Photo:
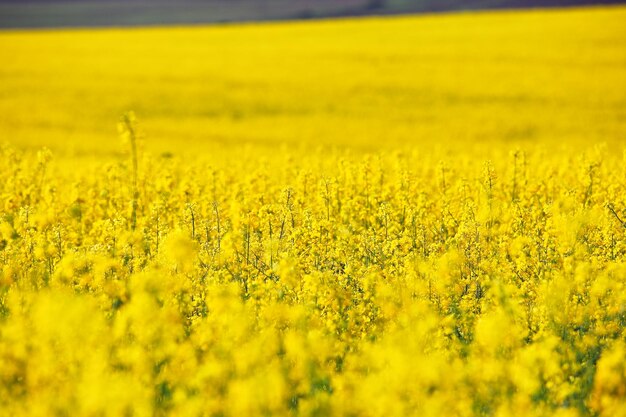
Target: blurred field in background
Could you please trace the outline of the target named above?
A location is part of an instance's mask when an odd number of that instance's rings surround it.
[[[50,147],[55,153],[77,152],[95,155],[119,151],[116,124],[123,112],[134,109],[142,124],[148,149],[158,152],[202,151],[216,147],[261,146],[332,147],[369,150],[438,145],[507,143],[511,145],[621,143],[626,127],[626,7],[510,12],[243,25],[223,27],[198,27],[0,32],[0,140],[22,148]]]

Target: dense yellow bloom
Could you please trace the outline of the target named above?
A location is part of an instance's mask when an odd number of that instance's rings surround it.
[[[0,149],[0,416],[560,416],[626,416],[626,200],[623,137],[625,9],[611,9],[394,18],[243,27],[112,30],[46,34],[25,32],[0,34],[0,51],[15,55],[0,67],[0,116],[0,131],[11,144]],[[129,112],[122,120],[120,142],[108,124],[131,105],[147,115],[143,125]],[[35,123],[25,123],[34,90],[39,91]],[[64,56],[90,56],[67,66]],[[71,120],[57,106],[77,111]],[[32,54],[43,62],[25,65]],[[134,45],[143,45],[145,54],[135,54]]]
[[[147,180],[140,185],[136,229],[132,228],[128,206],[133,200],[125,163],[109,169],[121,171],[107,178],[66,170],[63,162],[52,159],[44,193],[3,214],[0,347],[2,407],[11,414],[48,415],[62,409],[80,415],[131,413],[135,415],[406,415],[619,414],[623,408],[625,295],[624,194],[614,189],[625,162],[607,153],[591,195],[572,169],[546,178],[545,171],[564,162],[560,154],[548,160],[533,151],[523,151],[528,169],[513,201],[511,158],[491,162],[486,177],[484,163],[451,153],[446,181],[448,198],[441,198],[441,184],[428,179],[440,156],[423,153],[347,157],[338,152],[312,153],[289,170],[307,172],[306,177],[281,175],[282,161],[255,167],[249,156],[219,166],[219,183],[203,175],[215,162],[141,156],[146,161],[141,176],[158,178],[160,172],[169,172],[171,185],[166,195]],[[3,170],[29,176],[31,154],[17,152],[22,161],[5,164]],[[322,175],[311,169],[321,159],[338,167]],[[79,217],[70,208],[76,205],[75,192],[83,196]],[[485,179],[498,179],[489,196],[485,195]],[[370,167],[369,181],[362,177],[362,162]],[[405,186],[384,178],[405,178]]]

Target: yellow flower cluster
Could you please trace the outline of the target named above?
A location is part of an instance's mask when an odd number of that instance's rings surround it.
[[[311,152],[305,157],[288,153],[244,154],[232,159],[220,154],[191,160],[169,155],[154,156],[141,152],[94,168],[72,169],[46,152],[23,152],[7,147],[1,149],[0,290],[0,414],[10,416],[547,416],[626,416],[626,196],[623,183],[626,162],[600,147],[583,155],[544,153],[537,149],[498,155],[486,162],[463,153],[391,152],[358,155],[340,151]]]
[[[0,32],[0,142],[0,204],[0,417],[246,417],[269,416],[365,417],[492,416],[626,417],[626,161],[623,157],[626,95],[626,7],[485,13],[228,26],[59,31]],[[122,149],[110,122],[131,107],[139,112],[147,138],[144,142],[132,113],[121,118]]]

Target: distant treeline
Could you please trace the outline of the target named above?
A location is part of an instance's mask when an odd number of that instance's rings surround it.
[[[180,0],[176,1],[164,0],[0,0],[0,28],[28,28],[94,26],[120,26],[215,23],[352,16],[487,9],[548,7],[556,7],[626,3],[626,0],[440,0]]]

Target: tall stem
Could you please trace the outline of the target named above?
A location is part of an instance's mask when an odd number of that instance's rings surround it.
[[[131,226],[132,230],[136,229],[137,218],[138,194],[138,168],[137,145],[136,130],[134,124],[134,116],[130,113],[126,113],[123,117],[125,128],[129,136],[131,147],[132,169],[132,203]]]

